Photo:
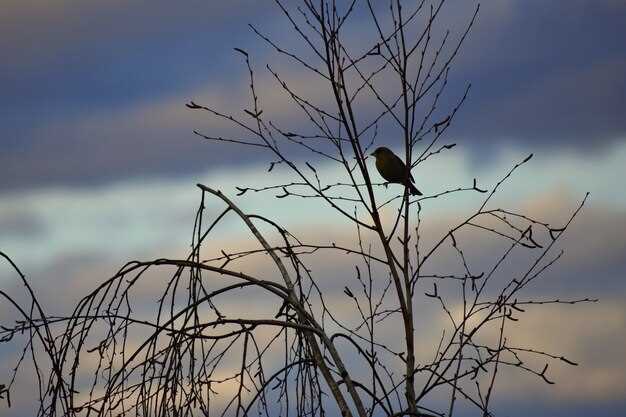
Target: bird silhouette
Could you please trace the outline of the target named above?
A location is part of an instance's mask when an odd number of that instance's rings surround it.
[[[407,172],[407,168],[404,162],[389,149],[385,147],[379,147],[370,154],[376,158],[376,167],[381,176],[389,183],[396,183],[404,185],[408,187],[411,195],[416,195],[420,196],[423,194],[414,186],[414,179],[410,172]]]

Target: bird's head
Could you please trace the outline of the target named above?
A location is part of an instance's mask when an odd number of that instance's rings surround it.
[[[384,147],[377,147],[371,154],[371,155],[377,158],[385,155],[392,154],[392,153],[388,148]]]

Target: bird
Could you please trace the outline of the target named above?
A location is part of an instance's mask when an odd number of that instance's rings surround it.
[[[423,194],[414,186],[414,179],[410,172],[407,173],[407,169],[405,163],[389,149],[385,147],[379,147],[370,154],[376,158],[376,167],[381,176],[389,183],[396,183],[404,185],[408,187],[411,195],[421,196]]]

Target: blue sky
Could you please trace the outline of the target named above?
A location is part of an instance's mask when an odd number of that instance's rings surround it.
[[[263,71],[265,64],[275,65],[293,85],[322,102],[327,99],[305,72],[279,59],[246,25],[250,22],[290,47],[299,45],[273,3],[243,0],[229,2],[185,1],[86,2],[74,0],[4,0],[0,17],[0,83],[0,247],[23,268],[54,310],[65,303],[55,303],[55,296],[69,302],[130,259],[183,255],[187,249],[199,196],[195,183],[202,182],[234,195],[236,184],[261,185],[287,179],[284,169],[267,173],[268,155],[238,147],[204,142],[192,133],[193,129],[224,135],[226,128],[183,106],[191,100],[238,112],[247,102],[247,73],[234,47],[249,50],[258,75],[260,96],[275,119],[298,126],[306,120],[279,95],[270,75]],[[583,294],[601,298],[602,303],[574,314],[579,325],[565,330],[561,345],[540,329],[541,317],[530,317],[529,339],[575,354],[583,366],[563,372],[555,387],[505,384],[499,405],[506,415],[517,416],[529,412],[512,393],[520,386],[537,399],[535,415],[616,415],[624,408],[626,374],[626,317],[626,198],[621,188],[626,169],[626,3],[618,0],[578,0],[546,2],[539,0],[494,0],[482,3],[478,21],[454,67],[444,104],[451,105],[471,81],[471,94],[447,136],[458,145],[454,154],[423,165],[414,172],[421,190],[428,194],[475,177],[487,186],[532,151],[536,155],[500,197],[501,204],[524,207],[544,216],[561,217],[590,190],[592,199],[563,245],[571,253],[541,290],[573,297]],[[237,199],[246,209],[273,214],[297,230],[315,235],[319,227],[342,226],[339,218],[295,200],[275,209],[275,199],[255,195]],[[469,197],[428,207],[434,227],[476,203]],[[474,7],[469,1],[453,0],[446,7],[442,21],[457,32]],[[352,34],[355,44],[372,28],[365,13],[357,13]],[[234,221],[223,230],[228,246],[245,240]],[[12,271],[0,265],[0,285],[17,291]],[[391,128],[381,135],[380,143],[394,146]],[[329,180],[340,173],[316,160]],[[7,366],[11,352],[0,351],[0,365]],[[565,312],[550,312],[553,321],[565,320]],[[28,398],[8,414],[19,416]],[[584,379],[580,391],[570,382]]]

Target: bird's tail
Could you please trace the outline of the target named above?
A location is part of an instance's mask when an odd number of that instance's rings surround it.
[[[413,184],[409,182],[408,184],[411,196],[412,195],[414,195],[421,196],[422,194]]]

